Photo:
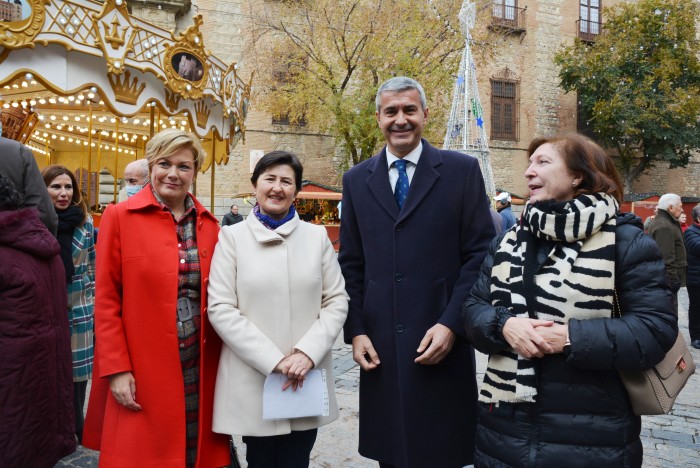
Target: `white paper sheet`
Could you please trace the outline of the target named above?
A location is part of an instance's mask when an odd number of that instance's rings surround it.
[[[303,386],[295,391],[290,387],[282,392],[282,386],[287,380],[286,376],[276,373],[269,375],[265,381],[263,393],[263,419],[267,420],[274,419],[286,419],[315,416],[329,416],[329,400],[325,369],[313,369],[305,375]]]

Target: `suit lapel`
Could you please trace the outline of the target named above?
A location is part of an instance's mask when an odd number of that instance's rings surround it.
[[[388,171],[386,153],[384,148],[377,156],[372,159],[368,165],[369,174],[366,180],[368,187],[380,206],[395,220],[399,214],[399,209],[391,188],[388,176]],[[410,196],[410,188],[409,190],[409,198]]]
[[[429,145],[426,140],[422,140],[423,144],[423,149],[411,182],[407,196],[397,221],[401,221],[413,212],[427,195],[440,176],[436,168],[443,162],[439,150]]]

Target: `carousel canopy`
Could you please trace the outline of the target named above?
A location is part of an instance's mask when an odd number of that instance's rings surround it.
[[[202,24],[201,16],[194,17],[192,26],[182,33],[166,31],[130,15],[125,0],[107,0],[102,3],[89,0],[24,0],[24,4],[0,0],[0,68],[0,101],[3,118],[3,135],[22,141],[40,153],[101,150],[129,155],[134,159],[143,156],[143,147],[150,136],[164,128],[175,127],[192,131],[203,139],[209,155],[202,170],[209,168],[212,160],[225,164],[232,149],[245,134],[245,121],[251,87],[238,76],[236,64],[227,65],[206,50],[199,28]]]

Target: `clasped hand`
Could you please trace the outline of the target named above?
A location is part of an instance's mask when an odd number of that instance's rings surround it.
[[[542,357],[546,354],[561,353],[567,337],[568,329],[566,325],[557,324],[550,320],[544,320],[516,317],[512,317],[505,322],[502,332],[505,339],[515,352],[524,357],[529,358]]]
[[[290,387],[295,391],[299,388],[303,387],[303,382],[305,374],[314,367],[314,363],[306,354],[296,349],[293,353],[287,356],[280,361],[275,368],[274,372],[280,373],[286,376],[287,380],[284,384],[282,388],[283,391]]]

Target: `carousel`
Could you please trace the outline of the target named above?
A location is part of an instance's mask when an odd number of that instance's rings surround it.
[[[239,140],[245,138],[245,124],[251,85],[239,77],[236,64],[227,65],[206,50],[199,28],[202,24],[201,16],[194,16],[192,25],[183,32],[166,31],[130,15],[126,0],[106,0],[102,3],[90,0],[0,0],[0,101],[2,120],[2,136],[20,141],[31,148],[40,167],[52,164],[61,164],[74,171],[93,211],[99,212],[105,205],[116,201],[124,167],[130,162],[144,157],[144,148],[149,139],[160,130],[173,127],[193,132],[200,137],[207,156],[201,171],[211,170],[211,202],[213,206],[216,164],[227,164],[229,155]]]

